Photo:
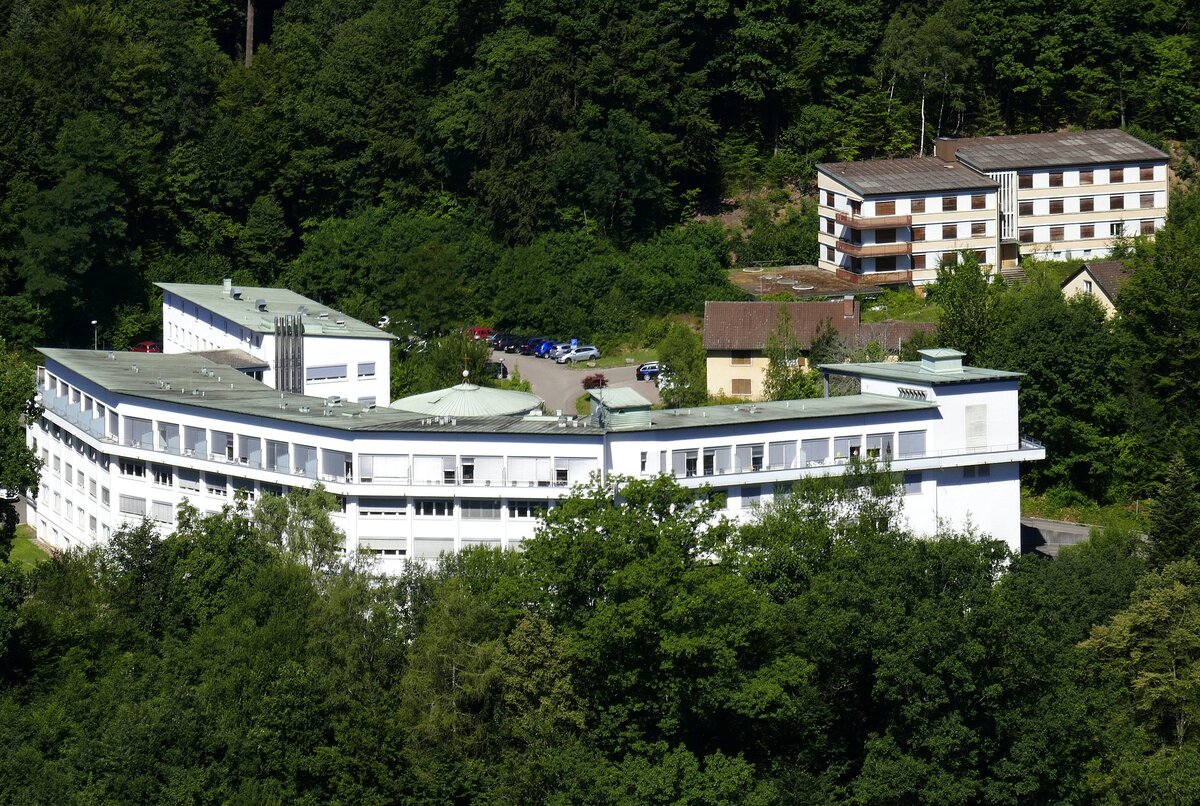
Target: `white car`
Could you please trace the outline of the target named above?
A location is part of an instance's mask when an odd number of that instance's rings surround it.
[[[3,501],[11,503],[19,501],[19,495],[14,491],[10,491],[0,487],[0,501]]]
[[[567,342],[559,342],[547,352],[547,357],[548,357],[557,361],[561,357],[574,349],[571,343]]]
[[[581,361],[596,360],[600,358],[600,351],[594,346],[588,346],[579,346],[566,352],[559,356],[556,360],[558,364],[573,363]]]

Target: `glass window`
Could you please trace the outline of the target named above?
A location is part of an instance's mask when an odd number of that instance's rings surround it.
[[[1125,172],[1123,168],[1114,168],[1110,170],[1110,183],[1115,184],[1123,183],[1125,179]]]
[[[861,447],[861,436],[842,436],[834,438],[834,459],[840,462],[844,462],[850,459],[856,459],[860,457]]]
[[[497,500],[473,500],[468,499],[460,501],[461,517],[465,520],[498,520],[501,516],[501,502]]]
[[[1139,199],[1139,204],[1141,209],[1154,208],[1154,193],[1146,193],[1144,194],[1140,194]]]
[[[517,519],[527,519],[540,517],[546,514],[549,508],[548,502],[544,501],[510,500],[508,503],[509,517]]]
[[[1021,201],[1018,206],[1018,214],[1021,216],[1032,216],[1034,213],[1034,203],[1031,201]]]
[[[447,517],[453,515],[453,500],[449,499],[419,499],[414,502],[414,512],[417,516],[426,517]]]
[[[1118,194],[1110,196],[1109,203],[1110,210],[1120,210],[1124,209],[1124,205],[1125,199],[1123,194]]]
[[[1144,220],[1140,222],[1140,234],[1145,235],[1153,235],[1155,231],[1155,224],[1153,220]]]
[[[986,222],[973,222],[971,226],[971,233],[973,237],[986,236]]]
[[[957,224],[943,224],[941,230],[941,238],[944,240],[952,240],[957,238]]]
[[[911,200],[911,213],[925,213],[925,198],[920,198]]]
[[[1090,212],[1094,211],[1094,198],[1089,196],[1090,197],[1083,197],[1079,199],[1079,208],[1080,212]]]
[[[1154,166],[1141,166],[1139,169],[1139,177],[1140,181],[1154,181]]]
[[[1063,172],[1051,172],[1049,175],[1049,187],[1063,187]]]
[[[811,466],[825,464],[829,458],[829,438],[817,438],[815,439],[804,439],[801,443],[801,449],[802,459],[806,466]]]
[[[1080,173],[1080,185],[1092,185],[1094,182],[1094,172],[1091,170],[1082,170]]]
[[[1080,238],[1083,239],[1093,238],[1095,235],[1095,226],[1090,224],[1080,225]]]
[[[357,364],[357,377],[360,379],[374,377],[376,373],[375,362],[363,362]]]
[[[1021,189],[1029,189],[1033,188],[1033,178],[1032,174],[1022,174],[1018,176],[1018,187]]]
[[[1049,202],[1049,214],[1060,214],[1064,212],[1064,199],[1051,199]]]
[[[899,433],[899,458],[903,459],[907,458],[924,456],[926,448],[926,431],[910,431]]]
[[[942,198],[942,212],[955,211],[958,209],[958,196],[947,196]]]
[[[319,381],[344,380],[347,376],[347,364],[341,364],[339,365],[314,366],[306,368],[306,381]]]
[[[735,468],[736,472],[757,471],[762,470],[764,457],[764,444],[741,445],[737,446],[735,454]]]
[[[912,240],[917,242],[925,240],[925,226],[914,226],[912,229]]]
[[[976,195],[972,195],[971,200],[971,209],[976,210],[985,209],[986,205],[986,197],[982,194],[978,194]]]
[[[761,485],[743,485],[740,490],[741,505],[742,509],[754,507],[760,503],[762,495],[762,490]]]
[[[896,210],[896,205],[894,200],[890,201],[878,201],[874,203],[875,215],[880,216],[887,216],[894,215]]]
[[[918,270],[922,270],[926,268],[926,254],[917,254],[912,257],[912,268]]]
[[[1065,228],[1060,226],[1061,227],[1050,227],[1050,241],[1060,241],[1064,240],[1064,236]]]
[[[921,472],[916,472],[908,472],[904,474],[904,494],[909,495],[921,494],[922,476]]]

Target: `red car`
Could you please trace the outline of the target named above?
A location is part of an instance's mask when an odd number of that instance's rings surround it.
[[[161,353],[162,349],[159,343],[152,341],[143,341],[136,344],[131,348],[133,352],[148,353]]]
[[[481,327],[472,327],[467,329],[467,335],[474,340],[486,340],[490,338],[493,333],[491,328],[479,326]]]

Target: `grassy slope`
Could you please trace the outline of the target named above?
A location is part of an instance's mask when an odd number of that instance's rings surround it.
[[[34,531],[26,525],[19,525],[17,529],[17,536],[10,554],[10,560],[31,567],[49,559],[49,555],[36,545],[34,541]]]

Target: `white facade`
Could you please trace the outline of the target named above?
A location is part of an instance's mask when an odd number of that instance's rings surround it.
[[[904,516],[919,535],[969,524],[1019,550],[1019,462],[1045,458],[1043,449],[1018,438],[1016,375],[978,370],[939,374],[900,364],[912,376],[899,382],[873,376],[875,365],[844,365],[837,372],[861,375],[864,395],[838,398],[612,416],[604,428],[584,421],[545,416],[448,420],[377,410],[339,411],[314,398],[253,396],[252,380],[209,376],[200,358],[188,357],[196,369],[162,380],[173,357],[49,350],[39,380],[44,416],[28,428],[29,441],[44,463],[40,488],[29,518],[41,538],[60,549],[102,542],[123,524],[149,517],[170,532],[179,504],[186,499],[203,512],[217,512],[242,489],[251,497],[321,483],[343,503],[333,520],[346,534],[346,549],[375,553],[384,571],[397,570],[404,557],[427,558],[475,544],[514,548],[533,534],[539,514],[591,475],[649,477],[665,471],[690,488],[708,485],[727,496],[726,515],[740,519],[800,478],[843,474],[853,456],[887,458],[905,482]],[[235,403],[217,401],[227,391]]]
[[[275,389],[278,385],[275,318],[298,315],[304,328],[302,356],[304,394],[326,398],[335,396],[360,404],[387,405],[390,401],[391,335],[290,292],[279,289],[244,288],[174,284],[159,284],[163,291],[163,353],[172,354],[218,350],[239,349],[262,361],[267,367],[260,380]]]

